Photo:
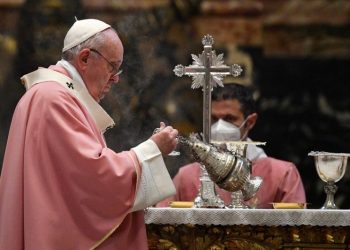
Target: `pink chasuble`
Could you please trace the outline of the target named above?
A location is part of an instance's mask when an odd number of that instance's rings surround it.
[[[147,249],[147,239],[142,211],[129,213],[134,204],[141,170],[134,151],[116,153],[108,148],[95,122],[80,101],[64,87],[55,82],[45,82],[33,86],[20,100],[14,113],[7,144],[0,181],[0,249],[9,250],[35,250],[90,249],[94,247],[98,249]]]
[[[271,202],[298,202],[302,203],[306,202],[305,193],[302,181],[296,167],[293,163],[279,160],[269,157],[264,157],[253,162],[252,173],[253,176],[261,176],[263,179],[263,183],[256,195],[256,196],[247,202],[249,205],[256,206],[259,208],[272,208]],[[156,207],[167,207],[170,201],[193,201],[197,195],[200,187],[200,182],[199,178],[200,174],[200,168],[198,163],[192,163],[180,168],[179,171],[173,180],[176,188],[176,195],[168,198],[158,203]],[[216,187],[217,192],[227,205],[232,201],[231,197],[231,193]]]

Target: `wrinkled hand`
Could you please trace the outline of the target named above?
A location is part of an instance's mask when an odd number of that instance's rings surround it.
[[[151,136],[150,139],[154,141],[163,155],[167,155],[174,150],[178,142],[177,138],[178,132],[178,130],[173,128],[172,126],[166,126],[164,122],[160,122],[160,126],[159,131]]]

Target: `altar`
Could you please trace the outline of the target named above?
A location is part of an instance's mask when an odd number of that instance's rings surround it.
[[[147,229],[149,249],[214,249],[218,250],[225,249],[350,249],[350,210],[292,209],[229,209],[159,208],[150,208],[145,211],[145,221]]]
[[[204,50],[200,55],[191,54],[193,62],[190,66],[177,65],[173,71],[179,78],[185,75],[192,77],[192,89],[202,88],[203,96],[203,129],[202,136],[191,135],[187,138],[178,135],[179,143],[186,145],[201,165],[200,188],[198,195],[193,201],[194,208],[149,208],[145,210],[145,220],[147,231],[149,249],[190,250],[259,249],[350,249],[350,210],[324,209],[213,209],[220,207],[225,207],[224,203],[215,192],[214,182],[221,188],[234,194],[235,201],[248,200],[255,195],[262,182],[262,178],[258,176],[252,176],[252,166],[247,154],[247,144],[239,134],[238,138],[229,137],[226,132],[216,138],[211,137],[211,115],[212,111],[211,102],[211,93],[216,86],[224,87],[223,78],[228,75],[236,77],[241,74],[242,68],[236,64],[230,66],[224,65],[223,54],[217,55],[212,48],[214,41],[213,36],[205,35],[202,40]],[[327,183],[325,191],[327,194],[326,207],[335,208],[334,195],[336,188],[335,184],[344,174],[348,155],[323,152],[316,152],[317,156],[316,166],[322,180]],[[225,150],[213,143],[214,141],[226,144]],[[231,150],[227,143],[234,143],[238,145]]]

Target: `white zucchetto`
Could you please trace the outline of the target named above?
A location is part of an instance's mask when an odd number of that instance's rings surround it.
[[[64,46],[62,50],[62,52],[64,52],[72,48],[85,41],[89,38],[98,33],[112,26],[109,25],[104,22],[96,19],[84,19],[82,20],[77,20],[68,31],[65,37],[64,42]]]

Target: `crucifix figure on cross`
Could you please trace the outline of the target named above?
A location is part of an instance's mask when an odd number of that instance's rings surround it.
[[[204,47],[204,51],[198,56],[192,54],[193,64],[189,66],[178,65],[173,69],[176,76],[182,77],[184,75],[192,76],[192,88],[194,89],[202,87],[203,93],[203,141],[206,143],[210,143],[211,139],[211,92],[216,86],[224,87],[223,80],[225,76],[231,75],[235,77],[239,76],[243,70],[237,63],[230,66],[225,65],[223,59],[223,54],[216,55],[216,51],[211,49],[214,42],[213,36],[205,35],[202,40],[202,43]],[[201,189],[194,203],[196,207],[224,207],[224,203],[215,193],[214,183],[210,179],[205,169],[205,166],[202,166]]]

